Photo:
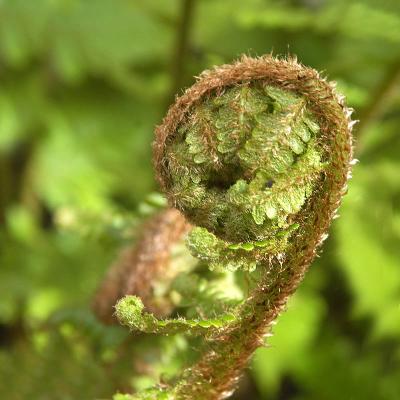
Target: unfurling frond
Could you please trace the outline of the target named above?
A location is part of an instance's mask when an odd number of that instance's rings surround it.
[[[204,336],[206,344],[198,361],[184,371],[174,385],[151,389],[129,399],[161,399],[194,400],[227,398],[232,393],[240,375],[255,349],[261,345],[273,322],[285,306],[289,297],[296,289],[326,236],[327,231],[345,192],[352,158],[352,148],[350,110],[346,108],[343,97],[337,94],[333,86],[312,69],[303,66],[293,59],[278,59],[269,55],[258,58],[243,57],[240,61],[203,72],[197,82],[177,99],[156,131],[154,159],[158,179],[171,207],[177,208],[194,227],[188,235],[186,242],[190,253],[213,271],[235,271],[240,269],[248,273],[256,269],[258,282],[240,304],[235,303],[225,312],[214,318],[176,319],[159,319],[145,310],[139,297],[125,297],[116,305],[116,314],[120,321],[131,328],[145,332],[170,334],[180,332]]]

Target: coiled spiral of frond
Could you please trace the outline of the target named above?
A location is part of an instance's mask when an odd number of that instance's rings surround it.
[[[159,180],[172,206],[178,208],[195,225],[206,229],[195,229],[188,241],[195,255],[208,261],[212,267],[228,263],[232,268],[243,267],[251,270],[260,260],[288,252],[288,244],[297,236],[303,244],[320,240],[336,210],[345,188],[352,156],[350,111],[345,107],[342,97],[336,94],[333,86],[319,76],[315,70],[302,66],[292,59],[282,60],[267,56],[260,58],[243,57],[241,61],[204,72],[196,84],[186,91],[170,109],[162,125],[158,127],[154,146],[155,164]],[[307,226],[310,231],[308,240],[304,235]]]

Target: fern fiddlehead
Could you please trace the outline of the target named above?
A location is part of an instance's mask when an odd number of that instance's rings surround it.
[[[172,207],[179,209],[194,227],[188,235],[187,244],[192,254],[213,269],[259,271],[259,281],[244,301],[216,319],[178,320],[157,320],[153,315],[143,312],[143,304],[135,297],[127,297],[119,301],[115,313],[124,325],[147,332],[171,333],[184,331],[189,334],[204,335],[207,345],[198,362],[187,368],[174,385],[126,398],[219,399],[229,397],[255,349],[261,346],[275,319],[284,308],[289,297],[296,289],[324,239],[346,188],[352,157],[350,110],[345,107],[343,99],[315,70],[302,66],[293,59],[286,60],[265,56],[260,58],[243,57],[240,61],[204,72],[195,84],[180,97],[170,109],[162,124],[157,128],[154,149],[154,159],[158,179]]]
[[[153,293],[155,284],[160,280],[167,281],[173,279],[177,272],[170,268],[171,254],[174,245],[186,234],[190,226],[176,209],[167,209],[151,217],[141,228],[141,233],[136,244],[123,250],[117,260],[111,267],[97,292],[93,302],[93,308],[99,319],[108,324],[115,323],[115,318],[111,311],[118,299],[125,295],[134,294],[140,297],[146,308],[148,310],[160,317],[168,315],[171,305],[163,298],[155,299]]]

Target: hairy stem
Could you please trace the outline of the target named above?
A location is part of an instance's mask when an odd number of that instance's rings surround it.
[[[232,393],[243,369],[247,364],[254,351],[264,343],[264,339],[270,330],[272,323],[285,306],[288,297],[295,289],[294,282],[289,283],[284,276],[278,273],[272,283],[270,274],[265,274],[257,289],[250,299],[243,305],[242,314],[234,327],[214,338],[209,349],[195,366],[187,370],[183,376],[185,378],[175,391],[177,399],[219,399],[229,397]]]

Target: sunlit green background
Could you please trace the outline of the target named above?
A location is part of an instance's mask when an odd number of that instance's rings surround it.
[[[89,310],[93,292],[121,246],[133,239],[135,223],[152,209],[148,194],[157,190],[151,166],[151,144],[154,126],[159,122],[176,93],[181,93],[203,69],[237,58],[241,54],[296,54],[301,62],[323,71],[347,97],[349,105],[356,110],[354,118],[362,120],[355,131],[356,157],[360,162],[355,166],[349,191],[320,258],[313,265],[302,286],[290,302],[289,311],[280,318],[269,347],[258,351],[235,399],[298,400],[400,400],[400,2],[393,0],[286,0],[4,0],[0,2],[0,399],[81,399],[110,398],[117,390],[130,391],[146,384],[145,378],[135,375],[134,343],[123,328],[102,326]],[[154,339],[149,338],[140,345],[152,349]]]

